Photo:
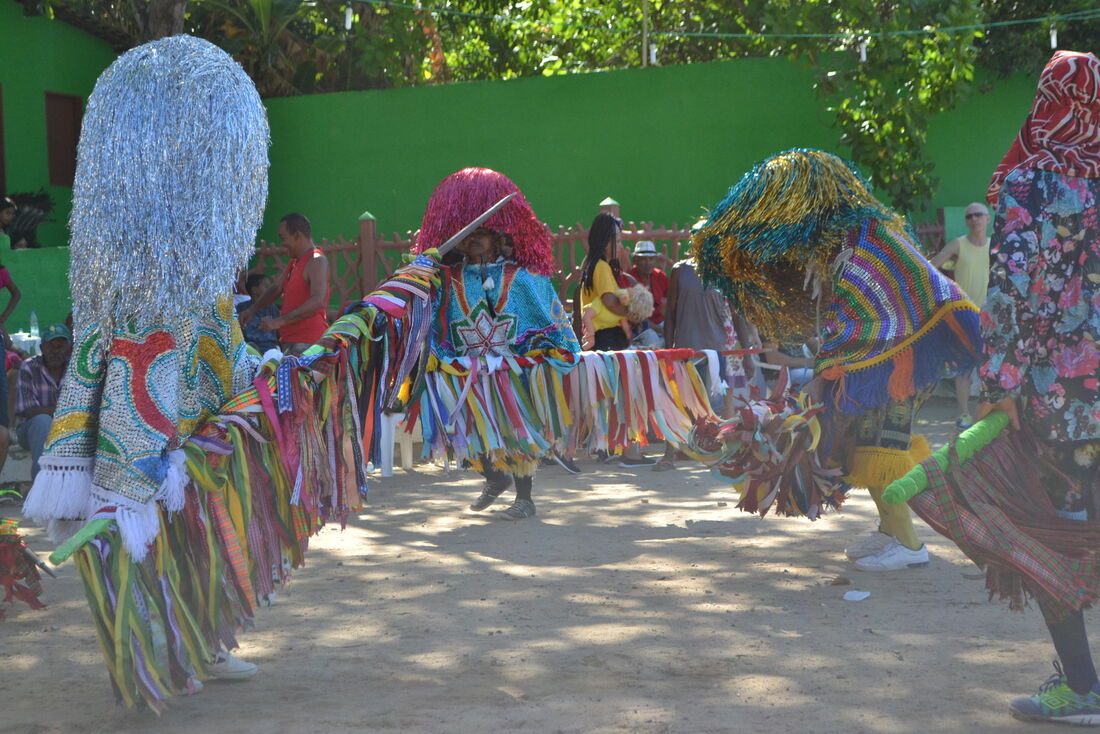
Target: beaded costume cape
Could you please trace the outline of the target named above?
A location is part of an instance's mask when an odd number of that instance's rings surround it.
[[[50,521],[54,539],[66,537],[69,520],[109,516],[117,522],[130,553],[140,560],[159,529],[153,500],[163,500],[169,508],[181,509],[184,480],[182,444],[200,424],[251,382],[255,365],[247,355],[229,297],[223,298],[202,315],[173,322],[155,321],[139,327],[132,323],[116,326],[109,334],[101,323],[79,330],[37,477],[24,511],[27,515]]]
[[[563,371],[568,371],[574,360],[567,356],[580,350],[568,317],[548,277],[536,275],[512,262],[500,261],[483,266],[473,265],[441,269],[442,286],[436,294],[433,305],[438,315],[432,330],[432,354],[441,360],[450,362],[464,356],[532,356],[542,354],[563,359]]]
[[[822,343],[815,370],[834,382],[833,393],[836,407],[844,413],[859,414],[891,402],[901,402],[945,377],[971,370],[980,363],[980,338],[979,309],[967,299],[958,286],[932,266],[918,250],[906,231],[895,222],[867,219],[848,233],[846,246],[832,263],[838,273],[833,282],[833,297],[822,316]]]

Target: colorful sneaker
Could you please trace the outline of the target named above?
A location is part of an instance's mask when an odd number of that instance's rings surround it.
[[[969,414],[963,414],[959,416],[956,422],[956,426],[960,431],[965,430],[973,426],[973,420]]]
[[[891,542],[885,549],[874,555],[855,560],[855,565],[859,570],[876,572],[893,571],[927,566],[929,562],[929,556],[926,546],[922,544],[920,548],[915,550],[907,548],[891,536]]]
[[[876,530],[870,535],[844,550],[846,555],[850,560],[857,560],[866,557],[875,555],[886,549],[894,540],[893,536],[882,532],[881,530]]]
[[[500,518],[512,521],[524,519],[532,517],[536,514],[536,509],[532,500],[524,499],[516,499],[511,506],[497,513]]]
[[[1083,726],[1100,726],[1100,696],[1095,687],[1084,694],[1078,694],[1069,687],[1058,665],[1055,664],[1057,672],[1044,682],[1036,695],[1016,698],[1010,704],[1010,712],[1015,718],[1028,721],[1042,721]]]

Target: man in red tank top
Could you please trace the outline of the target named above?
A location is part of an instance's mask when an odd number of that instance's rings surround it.
[[[329,299],[329,265],[322,251],[313,243],[310,220],[302,214],[294,213],[282,217],[278,227],[279,242],[289,251],[291,260],[281,276],[256,300],[240,313],[241,324],[248,324],[255,313],[283,296],[279,317],[262,320],[261,328],[265,330],[278,330],[280,345],[285,352],[299,354],[311,345],[317,342],[328,326],[326,310]]]

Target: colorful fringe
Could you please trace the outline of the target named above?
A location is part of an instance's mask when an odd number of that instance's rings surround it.
[[[849,487],[842,479],[840,470],[824,468],[817,458],[822,429],[818,416],[824,408],[811,405],[807,396],[785,394],[786,376],[785,370],[771,396],[764,400],[745,401],[735,397],[738,407],[733,418],[723,421],[713,418],[700,421],[690,437],[690,450],[707,464],[740,486],[739,509],[764,516],[774,507],[777,515],[804,516],[815,521],[826,509],[840,507]]]
[[[39,571],[18,529],[17,521],[7,518],[0,518],[0,587],[4,592],[2,600],[3,604],[12,604],[17,600],[36,610],[45,608],[45,604],[40,601],[41,588]],[[5,609],[0,606],[0,620],[5,618]]]
[[[103,652],[118,699],[129,707],[142,702],[159,713],[171,696],[192,693],[218,649],[236,647],[235,633],[250,624],[257,606],[288,579],[290,569],[303,565],[309,538],[330,518],[344,524],[366,490],[364,468],[379,411],[396,401],[402,385],[424,352],[430,317],[430,297],[436,261],[423,255],[342,316],[305,355],[267,364],[265,374],[227,403],[219,415],[202,423],[186,443],[186,483],[180,508],[154,503],[161,528],[141,561],[133,559],[114,524],[77,550],[76,557]],[[113,508],[107,507],[101,516],[113,520]]]
[[[400,410],[413,394],[412,414],[420,411],[430,449],[464,459],[487,453],[495,463],[523,473],[533,471],[535,459],[563,440],[613,449],[646,439],[647,427],[668,440],[685,442],[695,419],[711,414],[700,377],[689,360],[700,356],[691,350],[580,355],[554,350],[528,357],[495,360],[459,360],[444,364],[426,354],[437,271],[434,252],[418,257],[332,325],[320,342],[301,356],[268,363],[251,387],[229,400],[218,415],[201,423],[185,444],[185,484],[178,508],[154,502],[160,529],[141,561],[131,555],[114,523],[77,550],[76,557],[103,652],[119,700],[130,707],[142,703],[160,712],[171,696],[192,693],[217,650],[236,646],[236,632],[250,624],[258,605],[288,579],[290,569],[302,566],[309,539],[329,519],[345,522],[365,491],[364,465],[377,450],[376,427],[384,410]],[[574,358],[581,369],[564,376],[561,363]],[[114,520],[113,508],[105,507],[101,517]]]
[[[433,358],[429,363],[425,390],[405,421],[411,427],[419,416],[427,456],[468,460],[479,468],[481,455],[489,458],[493,467],[521,474],[531,473],[539,458],[555,450],[570,452],[598,451],[617,452],[636,442],[646,446],[650,430],[657,440],[684,446],[696,421],[713,415],[703,383],[692,361],[701,355],[691,350],[674,350],[570,353],[557,350],[547,354],[506,359],[462,357],[444,363]],[[562,363],[574,363],[572,371],[562,371]]]
[[[908,450],[886,448],[879,446],[853,446],[849,452],[846,463],[847,473],[844,479],[851,486],[882,490],[889,484],[905,474],[931,454],[931,448],[926,438],[913,434],[910,438],[911,444]]]

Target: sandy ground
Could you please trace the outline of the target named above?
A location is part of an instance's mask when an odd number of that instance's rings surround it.
[[[1009,718],[1006,705],[1012,695],[1033,692],[1048,674],[1053,654],[1037,610],[1021,615],[986,600],[982,581],[963,578],[975,568],[951,545],[921,525],[934,559],[928,568],[888,574],[862,574],[844,560],[842,548],[874,527],[874,508],[865,492],[856,492],[842,511],[817,522],[749,516],[737,510],[731,492],[705,470],[684,464],[668,474],[583,463],[586,473],[575,478],[556,467],[540,470],[536,483],[537,519],[514,524],[465,510],[481,485],[476,475],[424,465],[373,483],[369,507],[344,530],[326,528],[312,545],[308,563],[244,638],[240,655],[261,665],[261,674],[246,682],[210,682],[199,696],[177,700],[162,718],[115,707],[73,566],[62,566],[58,581],[46,580],[47,611],[14,610],[0,626],[0,732],[387,732],[845,732],[1025,732],[1035,728]],[[925,432],[942,440],[950,429],[951,404],[937,399],[922,414]],[[38,528],[27,527],[31,546],[45,556],[51,548]],[[872,593],[862,603],[841,600],[850,588]],[[852,579],[849,586],[829,585],[836,576]]]

